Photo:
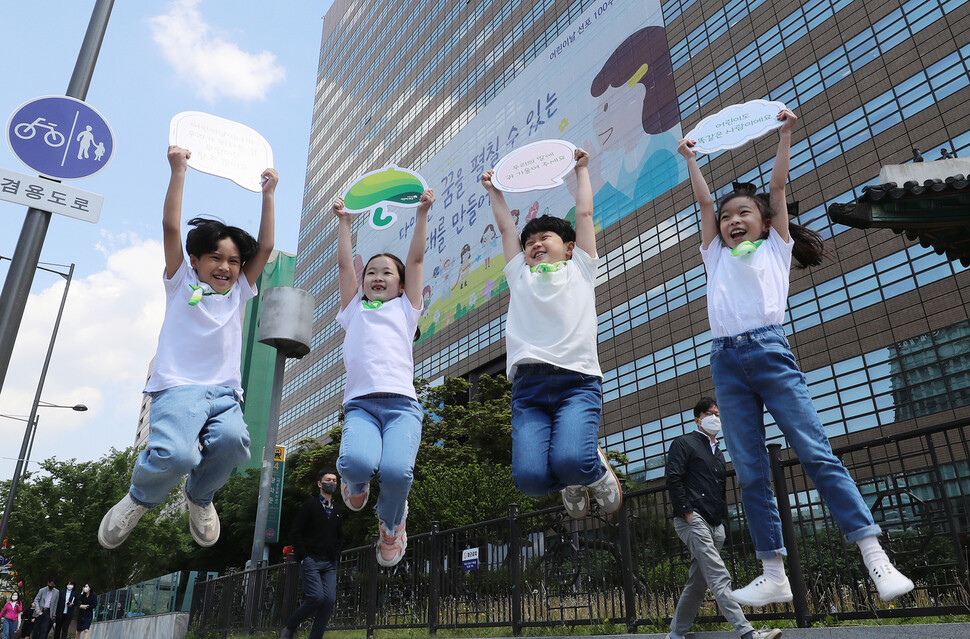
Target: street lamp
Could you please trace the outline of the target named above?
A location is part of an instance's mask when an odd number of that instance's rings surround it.
[[[62,405],[36,400],[32,412],[32,419],[23,417],[0,414],[0,417],[24,422],[28,424],[25,434],[24,443],[21,450],[21,455],[17,460],[17,465],[12,481],[0,527],[0,540],[4,539],[13,501],[20,479],[26,474],[29,457],[37,427],[40,418],[36,413],[37,408],[67,408],[79,412],[87,411],[88,407],[84,404]]]
[[[20,477],[22,473],[36,427],[38,407],[63,407],[44,402],[40,399],[49,366],[54,345],[76,264],[71,263],[67,273],[41,267],[36,267],[60,275],[66,280],[46,355],[37,386],[29,417],[25,420],[27,424],[22,445],[6,502],[2,519],[0,523],[0,541],[5,536],[13,502]],[[62,406],[75,410],[84,411],[87,407],[77,408],[84,405],[79,404],[74,406]]]

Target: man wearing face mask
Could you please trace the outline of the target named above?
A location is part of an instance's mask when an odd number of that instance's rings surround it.
[[[719,553],[725,539],[725,526],[728,516],[726,501],[726,462],[717,440],[721,427],[718,408],[713,398],[703,397],[694,408],[694,421],[698,429],[674,439],[668,451],[666,470],[667,486],[673,508],[673,523],[679,538],[687,545],[692,557],[688,578],[675,610],[667,639],[683,639],[694,621],[709,587],[714,595],[720,611],[742,639],[776,639],[782,635],[778,629],[755,630],[745,617],[739,604],[730,598],[731,577]]]
[[[48,582],[48,587],[39,589],[33,601],[32,605],[35,624],[33,628],[32,639],[46,639],[50,629],[53,613],[56,609],[59,592],[55,586],[55,581],[52,577]]]
[[[77,595],[75,588],[75,584],[73,580],[69,580],[67,584],[66,589],[57,600],[56,611],[53,615],[55,626],[54,639],[66,639],[68,628],[73,618]]]
[[[280,633],[280,639],[290,639],[301,622],[314,614],[314,620],[308,639],[321,639],[323,635],[335,602],[337,569],[341,549],[342,533],[342,514],[338,505],[333,498],[338,486],[336,471],[328,468],[319,472],[317,478],[319,493],[304,502],[297,514],[291,530],[290,540],[300,565],[300,578],[305,597],[303,604],[289,618]]]

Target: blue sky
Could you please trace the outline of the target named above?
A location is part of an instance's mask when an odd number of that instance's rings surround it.
[[[261,133],[271,144],[278,172],[276,248],[296,254],[322,19],[331,1],[178,0],[115,3],[86,101],[101,112],[113,128],[116,147],[109,166],[93,177],[71,182],[71,186],[104,195],[105,202],[98,224],[53,215],[41,261],[77,265],[42,399],[59,404],[85,403],[92,409],[84,413],[42,408],[33,458],[95,459],[112,448],[133,443],[140,399],[164,309],[160,217],[169,172],[166,156],[170,118],[181,111],[202,111],[245,124]],[[95,0],[33,0],[6,4],[0,30],[0,48],[6,69],[0,105],[3,124],[22,103],[40,96],[65,93]],[[38,272],[0,398],[0,414],[27,416],[62,291],[62,277]],[[221,178],[190,170],[185,191],[182,220],[200,214],[214,215],[255,232],[258,225],[260,196]],[[26,212],[25,207],[0,200],[0,255],[12,258]],[[11,477],[24,423],[0,417],[0,436],[6,444],[0,454],[0,479]],[[31,174],[10,151],[4,136],[0,167]],[[0,277],[6,277],[9,261],[0,259]]]

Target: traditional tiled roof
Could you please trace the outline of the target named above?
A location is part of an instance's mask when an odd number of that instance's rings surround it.
[[[958,260],[965,266],[970,266],[970,180],[966,177],[970,170],[970,160],[959,159],[884,167],[880,173],[881,185],[863,187],[863,193],[856,201],[845,204],[833,203],[827,209],[832,222],[858,228],[887,228],[925,247],[931,247],[939,254],[945,254],[950,261]]]

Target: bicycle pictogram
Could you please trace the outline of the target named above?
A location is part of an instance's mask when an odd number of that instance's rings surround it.
[[[48,122],[44,117],[38,117],[32,122],[23,122],[16,125],[14,129],[15,134],[22,139],[29,139],[33,138],[37,131],[38,127],[47,129],[48,131],[44,136],[44,140],[47,145],[55,148],[64,144],[65,140],[65,136],[56,129],[56,124],[52,122]]]

